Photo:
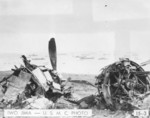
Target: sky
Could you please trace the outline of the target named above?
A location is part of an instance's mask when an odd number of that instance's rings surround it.
[[[38,52],[43,53],[47,53],[48,40],[53,36],[56,40],[58,51],[60,53],[90,51],[88,52],[100,51],[104,51],[114,53],[119,53],[134,52],[139,54],[146,55],[150,54],[150,6],[150,0],[0,0],[0,53],[34,53]]]

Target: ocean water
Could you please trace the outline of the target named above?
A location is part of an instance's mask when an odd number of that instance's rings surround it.
[[[97,75],[103,67],[104,67],[116,61],[117,61],[112,54],[99,52],[89,53],[85,52],[87,53],[64,53],[58,54],[57,59],[57,71],[60,73],[64,73],[83,74],[92,74]],[[21,58],[21,54],[5,53],[6,54],[0,54],[0,71],[10,70],[15,67],[13,66],[15,65],[18,67],[20,67],[21,63],[23,65],[22,59]],[[34,64],[39,65],[39,66],[43,65],[51,69],[52,69],[48,54],[30,54],[26,55],[29,60],[31,60],[31,63]],[[138,58],[132,57],[132,60],[140,64],[141,63],[148,60],[148,58]],[[150,64],[148,65],[143,67],[145,70],[150,71]]]

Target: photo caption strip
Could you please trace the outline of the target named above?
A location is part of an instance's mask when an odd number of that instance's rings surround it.
[[[52,117],[61,116],[65,116],[63,117],[68,116],[75,116],[88,117],[92,116],[92,110],[90,109],[83,109],[81,110],[77,109],[73,110],[69,109],[65,110],[67,109],[59,110],[52,110],[54,109],[48,110],[26,110],[18,109],[20,110],[16,109],[18,110],[12,109],[14,110],[10,109],[6,109],[5,111],[4,109],[4,117],[11,117],[9,116],[14,117],[18,116],[25,117],[30,117],[28,116],[32,117],[39,116],[41,117],[46,116]]]
[[[149,118],[149,110],[134,110],[133,115],[138,117],[139,118]]]

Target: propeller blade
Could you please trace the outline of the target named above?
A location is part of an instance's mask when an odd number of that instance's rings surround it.
[[[56,46],[55,39],[53,38],[51,38],[49,42],[48,48],[50,61],[53,69],[54,70],[58,69],[57,68],[57,55]]]

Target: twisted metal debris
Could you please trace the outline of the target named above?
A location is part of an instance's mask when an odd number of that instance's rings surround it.
[[[15,66],[15,69],[12,69],[13,73],[3,78],[0,82],[1,87],[0,90],[0,107],[3,108],[35,108],[35,106],[38,108],[54,108],[53,102],[54,103],[56,103],[58,99],[62,97],[66,98],[70,98],[71,96],[71,87],[66,88],[65,85],[66,85],[66,81],[62,78],[60,76],[57,72],[56,67],[57,57],[55,41],[53,37],[49,42],[48,46],[49,50],[50,59],[53,69],[49,69],[44,66],[38,66],[30,63],[31,61],[27,59],[25,55],[22,55],[22,60],[23,58],[24,65],[21,65],[19,68]],[[41,102],[46,105],[44,106],[40,105],[42,104],[37,105],[37,103],[39,103]]]
[[[137,109],[140,108],[140,104],[144,98],[148,95],[149,95],[150,85],[150,79],[148,75],[150,72],[144,70],[141,66],[136,63],[132,61],[127,58],[123,59],[120,59],[120,61],[114,63],[102,69],[102,71],[96,78],[96,84],[99,94],[98,93],[99,98],[103,98],[105,102],[107,107],[111,109],[123,109],[131,107],[131,105],[137,108]]]
[[[67,81],[60,77],[60,76],[57,72],[57,58],[56,45],[53,37],[49,42],[48,46],[51,65],[52,65],[52,69],[47,68],[44,66],[38,66],[30,63],[31,61],[27,59],[25,55],[22,55],[22,59],[24,63],[24,67],[22,64],[19,68],[15,66],[15,69],[13,69],[13,73],[3,78],[0,82],[0,108],[25,108],[29,109],[36,108],[40,109],[59,108],[73,108],[75,104],[80,108],[88,108],[95,107],[102,109],[107,109],[116,110],[120,109],[125,110],[130,110],[144,108],[142,105],[143,102],[148,101],[150,93],[150,82],[149,71],[145,71],[140,65],[126,58],[124,59],[120,59],[119,61],[107,66],[107,67],[103,68],[101,73],[96,77],[96,81],[95,86],[87,81],[81,80],[70,80],[70,82],[78,83],[83,83],[92,87],[97,87],[98,95],[90,95],[81,99],[75,99],[72,94],[71,85],[66,87]],[[146,63],[141,64],[145,65]]]

